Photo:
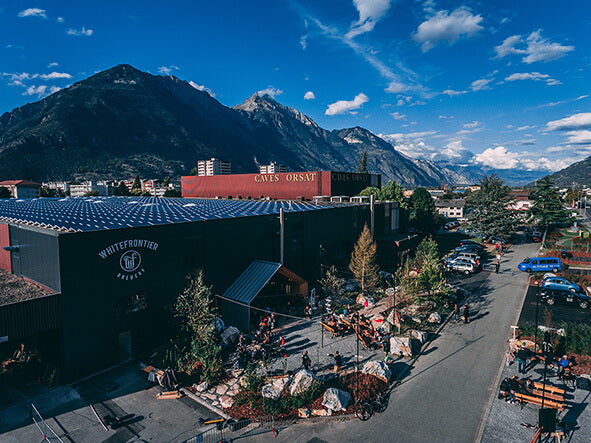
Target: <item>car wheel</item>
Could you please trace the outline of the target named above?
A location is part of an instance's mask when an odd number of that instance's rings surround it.
[[[587,309],[589,307],[589,303],[586,301],[582,301],[579,303],[579,307],[582,309]]]
[[[528,268],[525,270],[528,274],[532,272],[533,271],[529,268]]]
[[[470,271],[469,270],[465,270],[464,273],[465,275],[469,275],[470,273]]]
[[[555,304],[555,300],[552,298],[548,298],[546,301],[548,305],[553,305]]]
[[[552,270],[553,273],[557,273],[558,272],[558,268],[554,267]]]

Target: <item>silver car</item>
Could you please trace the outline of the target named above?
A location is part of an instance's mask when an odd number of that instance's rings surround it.
[[[459,272],[464,273],[466,276],[476,271],[476,264],[469,259],[458,258],[447,263],[448,269]]]

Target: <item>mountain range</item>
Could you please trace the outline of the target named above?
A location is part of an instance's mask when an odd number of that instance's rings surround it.
[[[367,164],[369,172],[382,174],[384,184],[389,178],[407,187],[475,183],[482,174],[479,169],[440,164],[432,161],[411,159],[398,152],[391,144],[366,129],[358,127],[329,131],[320,127],[309,117],[266,96],[255,93],[242,104],[231,108],[222,104],[209,94],[174,76],[156,76],[138,70],[129,65],[119,65],[74,84],[39,101],[15,109],[0,116],[0,179],[22,178],[39,181],[82,179],[127,178],[138,174],[144,178],[187,175],[200,159],[215,157],[231,161],[233,173],[257,172],[259,165],[274,161],[287,166],[288,170],[323,170],[356,171],[361,153],[367,152]]]

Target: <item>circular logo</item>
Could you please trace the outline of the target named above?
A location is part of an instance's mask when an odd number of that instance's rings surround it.
[[[120,261],[120,266],[122,270],[126,272],[131,273],[137,270],[141,265],[141,257],[140,253],[134,250],[128,250],[121,256]]]

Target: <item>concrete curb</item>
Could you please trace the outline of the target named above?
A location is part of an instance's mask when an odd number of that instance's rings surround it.
[[[503,367],[505,364],[505,356],[503,356],[500,366],[493,385],[493,389],[490,396],[485,413],[482,419],[478,432],[476,439],[476,442],[481,442],[488,418],[492,409],[493,404],[495,396],[496,388],[499,384],[503,371]],[[523,306],[527,294],[529,289],[529,279],[526,286],[521,301],[521,306]],[[517,325],[521,311],[519,310],[516,317],[514,324]],[[510,332],[509,337],[512,336]]]
[[[220,409],[216,407],[211,405],[207,402],[191,392],[185,388],[181,388],[180,391],[181,392],[188,397],[225,419],[231,419],[231,417]]]

